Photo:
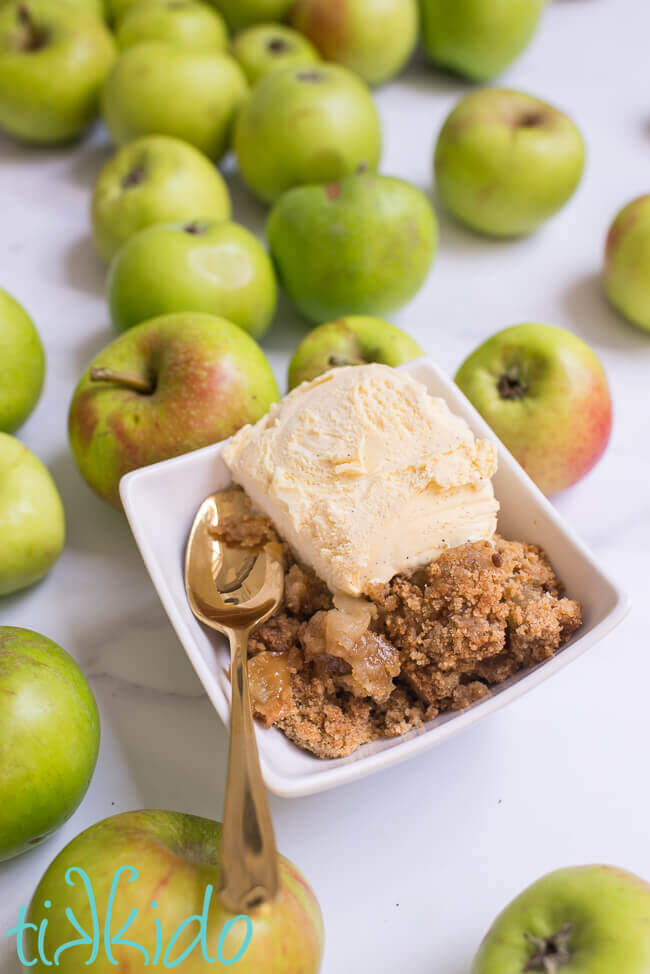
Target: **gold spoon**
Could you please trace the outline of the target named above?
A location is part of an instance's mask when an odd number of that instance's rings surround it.
[[[227,490],[210,495],[198,510],[188,540],[185,563],[185,584],[190,607],[200,621],[228,637],[231,650],[231,680],[232,692],[228,774],[224,810],[220,901],[234,914],[244,913],[274,899],[279,891],[278,859],[268,802],[260,768],[249,695],[247,663],[247,645],[250,632],[269,617],[280,604],[284,587],[284,566],[280,544],[272,543],[256,549],[229,546],[217,536],[216,527],[227,518],[239,518],[249,511],[243,491]]]

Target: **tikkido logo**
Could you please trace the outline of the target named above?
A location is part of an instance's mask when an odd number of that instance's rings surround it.
[[[126,948],[140,953],[144,966],[178,967],[196,950],[200,950],[205,963],[229,967],[238,963],[249,948],[253,933],[251,918],[244,914],[231,918],[223,927],[217,945],[217,957],[210,956],[207,942],[208,916],[215,889],[211,884],[206,885],[201,913],[188,916],[182,921],[166,943],[160,919],[155,914],[159,904],[154,899],[148,904],[152,915],[155,948],[153,954],[140,942],[125,937],[141,911],[133,907],[119,930],[113,934],[114,918],[119,884],[123,877],[129,883],[135,883],[140,875],[134,866],[124,865],[115,872],[109,893],[105,915],[101,924],[93,886],[87,873],[81,867],[70,867],[65,874],[65,883],[71,887],[81,886],[86,898],[90,930],[86,930],[70,907],[66,906],[63,914],[77,935],[76,939],[54,945],[47,933],[49,919],[47,915],[53,904],[47,898],[42,905],[45,914],[38,924],[26,920],[27,909],[24,905],[19,909],[18,923],[5,935],[10,938],[15,936],[18,959],[25,969],[39,963],[44,966],[60,966],[62,956],[71,950],[87,953],[86,959],[74,958],[79,970],[96,962],[102,949],[110,964],[117,966],[119,962],[112,953],[115,947]],[[242,927],[243,939],[236,953],[228,958],[224,956],[226,940],[233,929]],[[179,946],[179,941],[192,925],[198,925],[195,937],[178,956],[173,957]],[[34,956],[27,956],[29,946]]]

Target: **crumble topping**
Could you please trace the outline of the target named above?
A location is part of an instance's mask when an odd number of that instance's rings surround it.
[[[371,589],[367,600],[334,597],[310,569],[298,564],[285,544],[287,564],[285,596],[279,611],[250,636],[249,674],[254,713],[269,726],[275,725],[299,746],[322,758],[343,757],[369,741],[401,735],[446,711],[463,709],[490,693],[490,687],[552,656],[581,624],[581,606],[567,597],[544,552],[537,545],[505,540],[496,534],[492,540],[468,543],[446,550],[438,559],[411,575],[397,575],[388,583]],[[256,546],[276,536],[271,522],[251,510],[251,517],[221,528],[220,534],[228,543]]]

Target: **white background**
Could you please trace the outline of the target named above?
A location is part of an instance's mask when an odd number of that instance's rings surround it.
[[[615,634],[542,687],[448,744],[412,762],[334,792],[302,800],[271,800],[280,849],[301,867],[319,895],[327,927],[324,973],[464,974],[485,929],[502,906],[527,883],[559,865],[603,861],[627,867],[650,879],[648,742],[650,738],[650,584],[650,336],[626,324],[605,303],[598,283],[603,241],[610,220],[621,205],[650,188],[650,7],[645,0],[559,0],[550,6],[536,40],[501,82],[542,96],[567,110],[580,125],[589,148],[585,181],[569,206],[542,231],[522,242],[493,242],[473,236],[440,214],[441,242],[432,276],[417,298],[394,319],[419,339],[429,355],[452,373],[467,353],[497,329],[530,319],[569,327],[595,347],[608,370],[615,406],[615,428],[607,456],[586,480],[556,501],[561,511],[633,597],[633,612]],[[121,514],[101,504],[81,481],[67,448],[66,413],[73,386],[86,362],[113,337],[103,297],[104,271],[89,245],[88,198],[95,176],[108,154],[101,130],[79,147],[55,152],[31,150],[0,140],[0,283],[29,308],[45,341],[50,365],[44,396],[19,437],[48,464],[61,490],[68,518],[68,542],[63,556],[45,583],[0,604],[0,622],[38,629],[61,643],[86,668],[101,709],[103,736],[99,766],[87,797],[73,818],[46,846],[0,868],[0,972],[14,974],[17,964],[5,935],[51,858],[80,830],[111,813],[139,807],[161,807],[218,817],[222,806],[227,737],[166,621]],[[466,87],[420,65],[376,95],[386,131],[382,171],[402,176],[431,193],[431,150],[443,118]],[[287,358],[306,328],[284,307],[264,344],[283,386]],[[262,231],[264,212],[231,175],[236,218]]]

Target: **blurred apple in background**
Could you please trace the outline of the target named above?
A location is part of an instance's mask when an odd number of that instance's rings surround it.
[[[585,155],[584,144],[579,131],[568,117],[551,105],[524,93],[499,89],[483,89],[464,97],[447,118],[440,133],[435,152],[436,186],[441,199],[455,217],[479,232],[500,237],[527,234],[554,215],[571,197],[579,184],[583,172]]]
[[[0,626],[0,861],[13,857],[39,844],[69,819],[85,795],[97,761],[100,734],[99,717],[92,692],[82,672],[74,660],[52,640],[28,629]]]
[[[299,345],[290,361],[288,378],[290,390],[304,381],[311,380],[332,368],[351,365],[359,365],[374,362],[394,367],[425,354],[419,344],[401,329],[379,318],[359,316],[348,316],[321,325],[312,330]]]
[[[281,24],[259,24],[241,31],[235,38],[232,44],[232,52],[245,73],[249,83],[253,86],[268,73],[281,67],[297,67],[317,63],[320,59],[318,53],[309,40],[290,28]]]
[[[119,814],[88,828],[63,849],[48,868],[34,894],[26,919],[37,926],[47,917],[47,944],[67,944],[73,932],[64,911],[69,908],[85,930],[93,930],[92,907],[82,882],[66,883],[67,870],[82,867],[91,883],[100,924],[111,911],[114,939],[133,910],[127,938],[143,949],[123,943],[112,946],[113,965],[105,950],[100,950],[91,967],[99,974],[118,970],[138,971],[158,962],[156,927],[159,923],[162,948],[159,955],[165,967],[178,967],[187,974],[198,974],[233,964],[238,974],[318,974],[323,950],[323,923],[318,901],[306,880],[293,864],[280,855],[279,862],[281,888],[277,901],[250,911],[251,937],[247,936],[248,924],[243,917],[226,927],[234,918],[219,903],[221,826],[218,822],[172,811],[146,810]],[[63,974],[78,974],[88,956],[88,945],[60,953],[57,969]],[[30,933],[26,939],[26,958],[38,957],[37,938]],[[126,867],[118,880],[118,889],[109,908],[112,882],[121,867]],[[31,968],[38,973],[46,968],[41,962]]]
[[[368,84],[377,85],[390,79],[402,69],[414,50],[418,35],[418,15],[417,0],[296,0],[291,10],[291,24],[308,37],[326,60],[341,63],[361,76]]]
[[[643,974],[650,969],[650,885],[636,875],[611,866],[593,865],[560,869],[545,876],[525,890],[506,907],[489,930],[473,962],[470,974],[519,974],[538,971],[544,974]]]
[[[49,572],[61,553],[65,537],[64,511],[58,491],[50,474],[40,460],[15,438],[0,432],[0,596],[16,592],[38,581]]]
[[[67,0],[67,2],[82,11],[99,17],[104,20],[106,16],[106,8],[103,0]],[[12,2],[12,0],[0,0],[0,8],[8,3]],[[139,0],[134,1],[139,3]]]
[[[112,138],[119,146],[147,134],[169,135],[184,140],[218,162],[229,147],[232,126],[239,108],[247,96],[248,88],[244,74],[234,58],[225,53],[182,50],[172,45],[154,41],[137,44],[120,54],[104,85],[102,96],[102,112]]]
[[[548,0],[454,0],[420,0],[423,40],[426,52],[435,64],[476,81],[487,81],[497,76],[523,51],[533,37]]]
[[[225,51],[228,46],[228,33],[224,20],[219,14],[204,3],[192,0],[138,0],[137,4],[127,10],[120,19],[115,35],[118,47],[123,50],[145,41],[161,41],[189,51]]]
[[[455,377],[458,386],[542,491],[551,495],[574,484],[590,471],[602,455],[608,443],[612,425],[612,405],[606,376],[597,355],[580,339],[567,330],[543,324],[532,323],[513,326],[497,333],[477,348],[462,364]]]
[[[284,194],[272,210],[267,227],[268,239],[281,282],[292,302],[310,319],[319,322],[350,314],[383,314],[397,309],[413,297],[427,277],[437,244],[437,223],[428,199],[415,187],[402,180],[373,173],[359,173],[332,184],[297,187]]]
[[[150,318],[174,311],[203,311],[226,318],[258,339],[267,331],[275,312],[277,292],[274,270],[265,248],[249,230],[231,221],[198,221],[187,223],[161,224],[141,231],[132,237],[111,263],[108,282],[108,298],[113,324],[119,330],[124,330]]]
[[[154,135],[138,139],[119,150],[106,164],[99,175],[93,191],[91,209],[94,245],[101,257],[107,262],[136,231],[158,223],[173,221],[190,221],[200,217],[209,220],[228,220],[231,210],[230,199],[225,182],[213,163],[201,152],[178,139]]]
[[[0,431],[13,432],[25,421],[37,403],[41,393],[45,374],[45,353],[38,333],[31,319],[20,305],[5,291],[0,288]]]
[[[107,13],[107,18],[114,28],[118,25],[123,15],[134,6],[138,4],[141,0],[105,0]]]
[[[644,195],[634,200],[622,209],[610,227],[605,248],[604,283],[607,295],[613,306],[630,321],[644,329],[650,330],[650,195]]]
[[[239,114],[235,128],[234,144],[242,177],[255,194],[270,203],[292,186],[332,181],[353,172],[360,166],[376,170],[381,154],[381,127],[377,111],[366,85],[351,72],[339,65],[318,64],[308,67],[279,69],[269,74],[258,83]]]
[[[294,0],[209,0],[215,8],[222,13],[232,31],[238,31],[254,24],[272,21],[282,21],[286,19]]]
[[[118,487],[121,477],[131,470],[223,440],[244,425],[258,421],[278,398],[278,389],[269,364],[257,343],[238,326],[208,313],[167,314],[135,326],[112,343],[95,358],[78,383],[69,411],[69,433],[72,450],[82,475],[99,496],[115,506],[120,506]]]
[[[0,7],[0,128],[25,141],[44,144],[65,142],[80,135],[97,115],[101,86],[115,58],[115,45],[111,34],[100,18],[72,4],[49,0],[17,0]]]

